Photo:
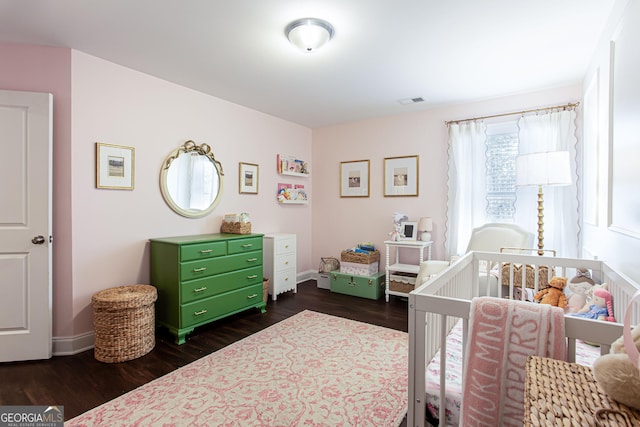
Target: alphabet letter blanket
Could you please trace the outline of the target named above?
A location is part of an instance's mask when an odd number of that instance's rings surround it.
[[[472,299],[471,307],[469,336],[465,358],[465,372],[463,382],[463,395],[461,413],[462,426],[522,426],[524,411],[525,362],[529,355],[534,355],[564,360],[566,345],[564,329],[564,312],[560,308],[545,304],[534,304],[529,302],[486,297]]]

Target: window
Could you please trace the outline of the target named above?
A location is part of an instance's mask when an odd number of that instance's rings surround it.
[[[513,131],[501,127],[500,133],[487,135],[486,144],[486,179],[487,203],[486,210],[488,222],[513,222],[515,213],[516,189],[516,177],[515,160],[518,154],[518,137],[517,128]]]

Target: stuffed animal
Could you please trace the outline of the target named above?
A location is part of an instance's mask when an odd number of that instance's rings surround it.
[[[623,337],[619,337],[612,345],[610,354],[601,356],[594,361],[593,368],[594,377],[600,386],[607,395],[613,399],[630,407],[640,410],[640,372],[639,367],[635,366],[625,351],[623,341]],[[637,349],[640,350],[640,326],[631,330],[633,341]]]
[[[534,298],[533,289],[528,288],[524,288],[524,299],[523,296],[523,291],[522,287],[514,287],[513,292],[513,299],[516,300],[522,300],[530,302],[534,302]]]
[[[596,287],[593,291],[593,296],[591,299],[591,304],[585,307],[578,312],[569,314],[569,315],[579,317],[597,320],[603,320],[615,322],[615,319],[613,311],[612,296],[607,289],[606,284],[603,284],[606,286]]]
[[[564,311],[567,313],[575,313],[580,311],[587,303],[587,299],[590,295],[595,284],[588,269],[582,268],[577,268],[577,274],[569,281],[568,286],[571,292],[571,293],[567,299],[567,306]]]
[[[402,227],[401,223],[408,220],[408,217],[403,213],[399,212],[395,212],[392,216],[392,220],[394,224],[394,230],[390,233],[389,233],[391,241],[399,241],[403,237],[402,232]]]
[[[567,278],[565,277],[553,276],[549,282],[549,287],[540,291],[534,296],[534,300],[542,304],[547,304],[563,308],[567,307],[567,300],[564,293],[564,289],[567,283]]]

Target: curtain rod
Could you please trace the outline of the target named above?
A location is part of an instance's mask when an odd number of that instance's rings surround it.
[[[569,110],[579,107],[580,101],[575,103],[568,103],[564,105],[560,105],[556,106],[525,110],[521,111],[506,113],[492,115],[480,117],[470,118],[457,120],[445,121],[445,125],[448,126],[451,124],[459,124],[457,123],[472,121],[514,115],[521,115],[529,113],[536,113],[545,111],[561,109],[564,110]]]

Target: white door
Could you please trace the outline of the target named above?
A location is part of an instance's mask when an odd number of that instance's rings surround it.
[[[52,220],[51,207],[52,185],[52,95],[44,93],[5,91],[0,90],[0,362],[9,361],[43,359],[51,357],[52,341],[51,252]]]

